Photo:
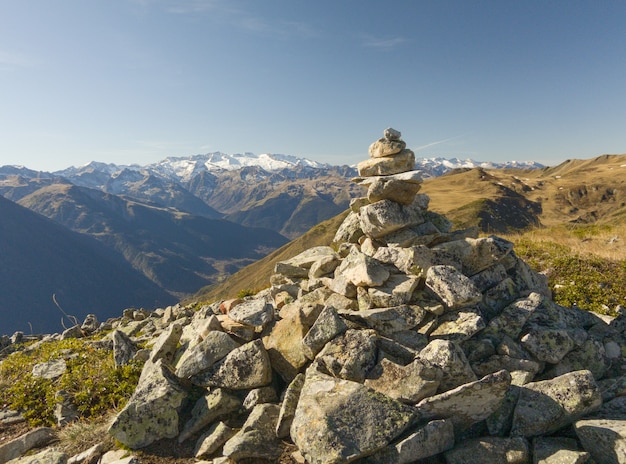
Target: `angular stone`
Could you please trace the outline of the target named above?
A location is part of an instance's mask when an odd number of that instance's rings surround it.
[[[229,311],[228,316],[234,321],[257,328],[263,328],[274,319],[274,309],[272,305],[261,298],[256,298],[251,300],[245,301],[237,305]]]
[[[538,464],[586,464],[591,456],[588,452],[578,450],[577,443],[575,439],[560,437],[537,437],[532,440],[532,449],[534,460]]]
[[[544,329],[534,329],[521,338],[521,345],[538,360],[554,364],[558,363],[564,356],[574,348],[575,344],[567,330],[561,329],[552,329],[546,328]]]
[[[326,287],[320,287],[305,294],[293,302],[286,305],[282,308],[279,314],[282,319],[295,319],[300,318],[302,324],[307,328],[311,327],[316,320],[323,309],[326,301],[334,292]]]
[[[222,422],[218,422],[210,426],[210,427],[197,441],[194,451],[194,456],[198,458],[212,455],[230,439],[237,433],[237,430],[230,427]]]
[[[253,389],[247,394],[243,402],[243,408],[248,411],[253,409],[256,405],[260,404],[269,403],[277,403],[279,399],[275,388],[271,385],[269,386]]]
[[[362,464],[409,464],[439,454],[452,448],[455,440],[453,425],[450,420],[434,420],[419,428],[405,438],[362,460]]]
[[[280,407],[280,411],[276,427],[276,436],[279,438],[284,438],[288,436],[303,386],[304,385],[305,375],[300,372],[288,386],[285,391],[283,400]]]
[[[484,292],[493,287],[508,277],[506,270],[502,264],[498,263],[470,277],[470,279],[478,289],[479,291]]]
[[[137,351],[136,347],[130,338],[123,332],[119,330],[114,330],[111,335],[113,342],[113,355],[116,368],[117,367],[127,364],[133,359]]]
[[[599,380],[606,374],[608,361],[607,360],[604,346],[600,341],[592,339],[588,339],[582,345],[575,348],[564,356],[559,363],[553,366],[549,371],[549,376],[559,376],[569,372],[581,370],[587,370],[591,371],[595,379]]]
[[[519,371],[529,372],[532,378],[541,371],[543,367],[543,363],[539,363],[533,360],[513,358],[505,355],[493,355],[486,360],[471,364],[475,373],[482,376],[504,369],[510,372]]]
[[[210,368],[217,362],[224,358],[232,351],[240,346],[232,337],[225,333],[220,331],[212,331],[206,334],[206,338],[185,353],[179,362],[175,372],[178,377],[183,378],[189,378]]]
[[[362,286],[381,286],[389,277],[389,272],[381,263],[374,259],[355,249],[354,248],[337,269],[336,273],[340,274],[357,287]]]
[[[384,130],[384,137],[389,140],[400,140],[401,136],[401,132],[389,127]]]
[[[372,182],[369,187],[367,193],[367,198],[370,203],[373,203],[382,200],[389,200],[400,204],[407,205],[411,204],[422,186],[418,183],[413,183],[392,179],[394,178],[377,177],[375,182]]]
[[[9,461],[10,464],[66,464],[68,461],[68,456],[64,452],[51,448],[47,448],[35,454],[22,457]]]
[[[345,296],[338,293],[333,293],[325,302],[325,306],[331,306],[339,310],[358,309],[358,304],[354,298],[349,298]]]
[[[355,382],[334,378],[316,371],[313,366],[306,372],[306,377],[291,429],[291,438],[309,464],[336,464],[350,462],[370,454],[384,447],[397,437],[411,424],[415,417],[414,409]]]
[[[309,359],[313,360],[327,343],[339,335],[345,332],[348,328],[344,322],[339,316],[335,308],[331,306],[326,306],[322,311],[313,325],[309,330],[302,340],[302,346],[304,354]]]
[[[268,354],[260,339],[245,344],[232,351],[224,358],[206,371],[191,377],[191,382],[198,386],[209,387],[218,387],[236,390],[251,389],[268,385],[271,381],[272,370]]]
[[[464,430],[472,425],[485,419],[498,409],[503,400],[511,382],[511,375],[503,370],[496,373],[488,375],[479,380],[465,384],[445,392],[425,399],[418,403],[416,407],[422,419],[434,419],[439,418],[450,419],[453,423],[456,430]]]
[[[186,393],[162,358],[155,363],[147,361],[144,367],[135,391],[122,411],[118,414],[108,430],[109,434],[128,447],[132,449],[142,448],[162,438],[175,438],[178,434],[178,426],[179,420],[178,411],[186,397]]]
[[[576,434],[580,440],[585,450],[590,453],[595,462],[599,463],[616,464],[623,464],[626,460],[626,420],[600,419],[583,419],[574,423]]]
[[[447,464],[473,464],[479,462],[482,464],[530,464],[531,458],[528,442],[524,439],[519,437],[510,438],[490,437],[481,437],[462,442],[453,449],[444,453]]]
[[[438,319],[438,325],[430,334],[431,338],[461,341],[467,340],[485,328],[486,324],[477,308],[465,308],[465,309],[453,311],[446,313]]]
[[[150,356],[150,361],[156,363],[159,359],[163,359],[166,363],[171,364],[173,363],[174,355],[182,334],[182,327],[179,323],[174,323],[157,338],[152,348]]]
[[[396,332],[412,329],[421,323],[427,312],[419,306],[415,305],[401,305],[392,307],[355,311],[345,310],[339,311],[339,315],[348,320],[365,326],[373,329],[382,334],[389,336]]]
[[[274,404],[258,404],[250,414],[240,430],[224,445],[223,454],[236,461],[247,458],[252,458],[273,460],[277,460],[280,456],[282,452],[279,441],[275,433],[280,407]]]
[[[356,211],[351,211],[338,229],[333,239],[333,243],[337,244],[346,243],[357,243],[360,237],[364,236],[364,233],[361,227],[360,216]]]
[[[531,315],[543,302],[544,296],[533,291],[528,297],[519,299],[504,308],[501,313],[490,321],[485,331],[486,334],[492,334],[498,336],[507,335],[513,339],[517,339],[521,333],[524,326]]]
[[[238,410],[241,406],[241,400],[234,395],[220,388],[217,388],[209,392],[201,398],[197,400],[191,412],[191,418],[187,421],[178,437],[178,442],[181,443],[185,441],[193,435],[220,418]]]
[[[452,266],[442,265],[436,265],[429,268],[426,275],[426,286],[432,290],[450,309],[460,308],[478,303],[482,299],[482,295],[474,285],[469,278],[464,275]]]
[[[415,168],[415,157],[414,152],[408,149],[405,149],[400,152],[392,156],[376,158],[372,158],[358,163],[357,168],[359,176],[372,176],[391,175],[414,170]]]
[[[422,208],[421,202],[415,200],[421,200],[419,195],[415,197],[414,202],[408,205],[404,205],[388,200],[381,200],[362,207],[360,211],[360,220],[361,230],[367,235],[373,238],[380,238],[390,233],[406,227],[420,224],[424,222],[424,214],[425,208]]]
[[[356,296],[356,286],[344,276],[336,272],[335,277],[331,283],[329,288],[334,292],[343,296],[347,298],[354,299]]]
[[[331,258],[338,258],[338,254],[329,246],[314,246],[283,262],[288,264],[306,269],[310,269],[315,263],[322,259],[330,257]]]
[[[467,383],[476,381],[477,379],[463,351],[457,343],[451,341],[441,340],[433,340],[422,350],[418,354],[417,359],[423,360],[440,368],[443,374],[438,391],[443,392]]]
[[[303,344],[303,340],[310,327],[302,323],[302,318],[297,314],[294,316],[279,320],[273,327],[271,332],[262,339],[265,347],[269,355],[273,369],[277,371],[286,382],[291,382],[302,369],[309,361],[305,354],[305,350]]]
[[[387,279],[383,285],[376,287],[372,287],[368,289],[369,298],[374,307],[382,308],[394,306],[405,305],[410,302],[414,292],[420,281],[419,277],[402,274],[394,274]]]
[[[359,382],[363,382],[369,371],[373,368],[376,363],[377,355],[376,336],[374,331],[368,330],[351,330],[347,331],[342,335],[329,342],[317,356],[316,361],[322,366],[332,375],[339,378]]]
[[[602,400],[600,391],[590,371],[576,371],[548,380],[529,383],[521,387],[520,396],[514,414],[511,435],[528,437],[547,434],[551,433],[600,408]]]
[[[385,157],[399,153],[406,148],[406,144],[404,141],[397,139],[391,140],[386,138],[382,138],[370,144],[369,151],[370,157],[375,158]]]
[[[309,274],[310,279],[320,278],[333,272],[341,262],[341,260],[338,254],[330,256],[325,256],[314,262],[310,269]]]
[[[0,462],[4,463],[17,458],[34,448],[45,446],[58,438],[52,428],[46,427],[39,427],[25,433],[20,436],[0,445]]]
[[[440,369],[420,360],[416,360],[405,366],[399,365],[387,359],[383,358],[380,362],[370,373],[364,383],[367,387],[371,388],[392,398],[408,404],[414,404],[427,397],[435,394],[440,383],[443,374]]]
[[[218,315],[217,318],[220,324],[220,330],[232,335],[238,339],[249,342],[253,340],[255,336],[255,328],[251,326],[237,322],[233,320],[227,315]]]
[[[33,377],[46,379],[50,380],[55,379],[62,376],[67,369],[66,361],[62,358],[54,360],[34,365],[32,369],[32,373]]]

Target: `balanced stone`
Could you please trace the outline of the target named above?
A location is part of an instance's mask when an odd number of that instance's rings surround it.
[[[383,157],[392,156],[400,152],[406,148],[406,143],[401,140],[390,140],[385,138],[381,138],[370,145],[369,149],[369,153],[372,158],[378,158]]]
[[[408,149],[404,149],[399,153],[392,156],[377,158],[371,158],[357,164],[357,169],[360,176],[375,176],[396,174],[408,171],[414,170],[415,166],[415,156],[414,152]]]

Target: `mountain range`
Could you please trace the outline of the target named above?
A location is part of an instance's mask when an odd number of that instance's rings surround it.
[[[36,331],[58,331],[60,314],[52,299],[53,294],[68,312],[79,317],[85,312],[118,313],[123,308],[171,304],[207,285],[217,284],[228,276],[309,230],[317,224],[346,210],[351,199],[363,195],[362,188],[351,182],[357,171],[352,166],[333,166],[286,155],[210,153],[186,157],[171,157],[149,165],[119,165],[95,162],[50,173],[17,166],[0,166],[0,194],[12,202],[2,201],[2,285],[3,301],[0,311],[5,314],[27,306],[34,311],[32,316],[17,310],[16,319],[6,318],[1,331],[28,330],[26,322]],[[415,165],[426,178],[461,169],[483,166],[507,167],[512,164],[496,165],[465,160],[419,159]],[[71,250],[86,250],[92,248],[87,258],[79,260]],[[526,168],[539,168],[536,163],[525,163]],[[103,274],[95,276],[93,268],[98,268]],[[120,285],[119,278],[132,285]]]

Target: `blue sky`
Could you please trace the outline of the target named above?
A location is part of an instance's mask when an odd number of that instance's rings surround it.
[[[216,151],[290,154],[333,164],[353,164],[368,157],[367,148],[389,126],[402,131],[403,138],[419,157],[461,157],[484,161],[533,160],[553,165],[569,158],[589,158],[606,153],[626,153],[626,2],[605,0],[492,0],[315,0],[0,0],[0,164],[20,164],[37,170],[56,170],[93,161],[148,164],[170,156],[183,156]]]

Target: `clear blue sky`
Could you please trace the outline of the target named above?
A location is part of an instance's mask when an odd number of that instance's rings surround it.
[[[606,153],[626,153],[626,1],[580,0],[429,0],[0,0],[0,164],[20,164],[37,170],[54,170],[95,161],[148,164],[169,156],[183,156],[216,151],[290,154],[333,164],[352,164],[368,157],[367,148],[389,125],[401,131],[406,142],[420,156],[468,157],[482,161],[533,160],[554,165],[568,158],[589,158]]]

